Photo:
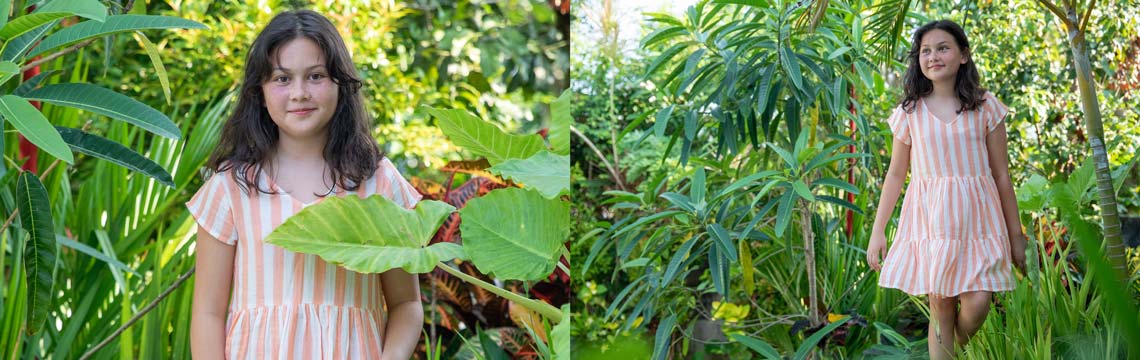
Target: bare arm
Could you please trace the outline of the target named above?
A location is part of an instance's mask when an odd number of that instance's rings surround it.
[[[231,289],[232,275],[235,247],[221,242],[211,235],[200,225],[197,232],[196,255],[196,276],[193,294],[191,325],[191,348],[193,359],[223,359],[225,347],[225,330],[227,311]]]
[[[381,359],[386,360],[407,359],[411,357],[420,338],[423,327],[423,309],[421,301],[418,280],[416,276],[408,273],[401,269],[393,269],[381,274],[381,279],[385,301],[388,309],[388,319],[384,335],[384,341]]]
[[[1026,240],[1022,234],[1017,201],[1013,186],[1009,174],[1009,170],[1007,134],[1004,124],[1001,124],[987,135],[986,140],[990,168],[999,196],[1004,219],[1007,226],[1012,255],[1015,265],[1024,270]]]
[[[910,152],[911,146],[899,139],[892,137],[893,141],[891,161],[884,182],[875,218],[870,242],[868,246],[867,256],[868,264],[872,269],[877,271],[881,269],[880,259],[885,256],[886,243],[885,230],[887,222],[892,215],[909,169]]]

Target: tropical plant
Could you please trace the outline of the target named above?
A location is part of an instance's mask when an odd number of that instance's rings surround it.
[[[149,44],[141,30],[203,28],[201,24],[180,18],[131,14],[117,3],[109,7],[96,0],[55,0],[26,10],[22,1],[0,3],[0,37],[4,43],[0,58],[0,82],[4,83],[0,104],[0,113],[30,145],[21,147],[21,156],[30,156],[20,172],[13,152],[5,151],[6,162],[1,165],[4,205],[8,219],[4,229],[6,250],[0,260],[7,275],[0,284],[5,289],[0,304],[6,314],[0,332],[0,347],[6,350],[4,358],[56,356],[67,357],[69,350],[98,341],[74,342],[88,312],[101,309],[106,293],[75,291],[85,283],[58,268],[82,264],[120,273],[140,274],[113,257],[106,232],[82,232],[79,236],[92,242],[102,236],[103,252],[73,238],[73,232],[88,231],[74,227],[74,206],[70,191],[70,166],[77,163],[72,151],[113,163],[119,179],[126,179],[129,170],[149,178],[134,178],[135,183],[149,183],[151,193],[169,193],[176,183],[165,166],[140,154],[132,139],[146,138],[139,128],[164,139],[146,139],[157,152],[148,153],[154,158],[172,155],[163,151],[182,136],[182,130],[164,114],[136,100],[106,88],[83,82],[84,57],[80,54],[65,67],[64,57],[102,37],[131,32],[144,44]],[[100,118],[80,119],[75,109],[117,120],[122,123],[106,123]],[[14,75],[48,66],[58,68],[25,79]],[[37,162],[36,148],[56,159],[47,167]],[[115,132],[132,133],[121,142],[113,140]],[[106,138],[91,131],[113,129]],[[121,307],[124,316],[134,313],[130,307]],[[13,145],[15,136],[6,136],[5,143]],[[111,237],[116,239],[123,234],[117,228]],[[47,104],[41,112],[38,102]],[[8,187],[16,177],[15,187]],[[20,222],[12,222],[19,214]]]
[[[419,201],[414,210],[404,209],[382,196],[333,198],[305,209],[285,222],[266,238],[266,242],[294,251],[319,255],[326,260],[358,272],[377,273],[397,268],[413,273],[426,273],[438,268],[451,275],[526,308],[557,324],[552,330],[532,329],[550,335],[550,345],[536,340],[539,352],[549,357],[569,359],[569,308],[566,304],[560,310],[544,302],[527,298],[470,275],[448,264],[454,260],[469,261],[481,272],[502,280],[534,281],[548,277],[566,253],[564,245],[569,223],[568,202],[562,199],[569,189],[569,93],[551,105],[554,116],[548,132],[549,147],[540,135],[512,135],[462,110],[425,109],[438,120],[442,131],[455,143],[486,159],[491,166],[486,171],[519,185],[490,191],[486,195],[469,200],[459,211],[462,245],[448,242],[430,243],[434,235],[455,208],[444,202],[429,200]],[[351,219],[343,217],[345,210],[370,215]],[[337,229],[354,229],[348,233]]]

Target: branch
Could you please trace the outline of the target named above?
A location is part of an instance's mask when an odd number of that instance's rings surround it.
[[[191,276],[195,272],[195,268],[193,267],[173,283],[160,295],[120,327],[108,337],[85,353],[79,360],[84,360],[90,358],[95,352],[109,344],[120,334],[136,322],[144,315],[153,309],[164,299]]]
[[[1037,2],[1044,6],[1056,15],[1064,23],[1070,28],[1074,28],[1077,26],[1071,22],[1068,18],[1064,11],[1059,8],[1048,0],[1037,0]]]
[[[601,160],[603,164],[611,174],[618,185],[623,191],[627,190],[625,185],[621,177],[614,167],[610,164],[602,154],[592,142],[573,126],[570,126],[571,132],[581,138],[594,152]]]
[[[20,72],[25,72],[42,64],[55,59],[59,57],[75,51],[94,42],[97,38],[91,38],[60,51],[34,61],[20,68]]]
[[[1083,17],[1081,18],[1080,22],[1079,33],[1085,33],[1089,20],[1091,16],[1091,13],[1096,4],[1096,0],[1092,0],[1089,4]]]

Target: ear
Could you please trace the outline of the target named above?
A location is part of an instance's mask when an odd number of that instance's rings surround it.
[[[969,62],[971,58],[971,52],[968,48],[964,48],[963,51],[963,56],[961,62],[961,64],[965,64]]]

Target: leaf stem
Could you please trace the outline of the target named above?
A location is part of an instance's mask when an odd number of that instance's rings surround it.
[[[442,262],[438,262],[437,266],[450,274],[518,304],[537,312],[551,320],[556,324],[564,321],[561,310],[556,308],[551,305],[544,302],[531,299],[496,286],[469,275]]]

